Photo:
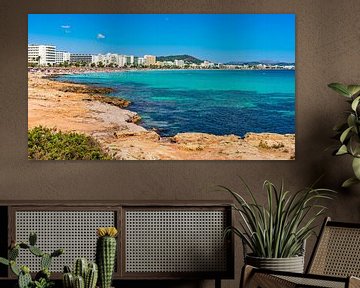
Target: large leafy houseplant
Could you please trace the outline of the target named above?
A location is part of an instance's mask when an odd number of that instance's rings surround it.
[[[340,144],[334,152],[335,155],[344,155],[348,154],[353,158],[352,163],[352,167],[354,172],[354,176],[346,180],[342,185],[343,187],[347,187],[355,184],[360,183],[360,109],[359,105],[360,99],[360,85],[346,85],[339,83],[332,83],[327,86],[346,98],[346,101],[351,105],[350,109],[346,112],[347,116],[346,122],[342,123],[333,128],[337,133]]]
[[[251,256],[266,258],[285,258],[294,257],[302,255],[304,243],[314,232],[316,226],[316,220],[325,213],[326,207],[319,204],[319,200],[330,199],[334,191],[327,189],[323,189],[305,188],[294,193],[285,190],[283,183],[279,189],[269,181],[265,181],[264,185],[267,195],[267,202],[265,206],[259,203],[250,189],[243,180],[246,194],[250,197],[251,201],[247,201],[243,196],[226,187],[220,186],[233,196],[236,202],[233,206],[240,216],[239,227],[229,227],[226,232],[232,232],[241,238],[244,244],[248,246],[251,251]]]

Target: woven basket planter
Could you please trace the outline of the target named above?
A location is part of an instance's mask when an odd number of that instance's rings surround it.
[[[245,260],[245,264],[253,266],[259,268],[272,270],[277,271],[295,272],[299,273],[303,273],[304,271],[304,256],[298,256],[286,258],[269,258],[255,257],[250,255],[246,255]]]

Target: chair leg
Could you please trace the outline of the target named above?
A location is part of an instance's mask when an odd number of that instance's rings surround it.
[[[360,279],[356,277],[350,276],[352,277],[349,277],[348,287],[351,288],[360,288]]]
[[[216,278],[215,281],[215,288],[221,288],[221,279],[220,278]]]
[[[255,268],[249,265],[244,265],[244,267],[242,269],[241,277],[240,281],[239,288],[245,288],[249,285],[254,269]]]

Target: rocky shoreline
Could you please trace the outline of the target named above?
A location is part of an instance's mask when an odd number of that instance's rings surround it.
[[[99,141],[104,150],[113,155],[115,159],[124,160],[289,160],[295,158],[295,134],[255,133],[248,133],[244,138],[234,135],[219,136],[202,133],[180,133],[172,137],[161,137],[156,131],[148,130],[137,124],[141,121],[140,115],[127,109],[131,103],[127,100],[107,95],[113,91],[108,88],[102,88],[79,84],[55,81],[54,77],[58,74],[65,74],[74,73],[74,71],[59,69],[54,71],[49,68],[44,71],[29,71],[28,76],[28,125],[29,129],[40,125],[68,132],[77,132],[92,136]],[[83,73],[87,72],[79,69],[75,72]]]

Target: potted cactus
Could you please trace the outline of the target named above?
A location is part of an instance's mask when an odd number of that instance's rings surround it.
[[[98,235],[96,251],[96,259],[99,270],[99,288],[111,288],[112,277],[114,270],[116,255],[116,248],[117,244],[116,237],[118,233],[117,229],[114,227],[102,227],[97,229],[97,235]]]
[[[97,283],[98,275],[98,269],[97,264],[92,262],[88,263],[87,259],[83,258],[80,258],[75,261],[73,272],[72,273],[70,267],[66,266],[64,267],[63,280],[63,288],[95,288]]]
[[[12,243],[9,250],[8,255],[8,259],[0,257],[0,263],[5,265],[10,266],[11,271],[18,277],[18,288],[48,288],[53,286],[54,284],[50,279],[50,266],[54,257],[57,257],[63,254],[63,249],[58,249],[51,253],[46,253],[36,246],[37,239],[37,235],[34,233],[30,233],[29,239],[29,243],[19,242],[21,243]],[[31,276],[29,267],[25,265],[20,267],[16,262],[20,249],[25,249],[37,257],[41,258],[40,262],[41,270],[38,272],[33,280]]]

